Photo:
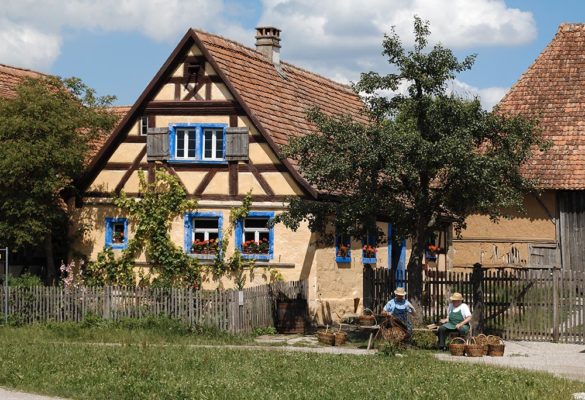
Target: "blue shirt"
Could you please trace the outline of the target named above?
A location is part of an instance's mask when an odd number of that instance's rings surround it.
[[[395,300],[397,299],[392,299],[384,306],[383,310],[391,314],[393,314],[395,310],[399,310],[403,312],[405,311],[409,313],[412,313],[413,308],[414,308],[411,303],[407,300],[405,299],[398,301]]]

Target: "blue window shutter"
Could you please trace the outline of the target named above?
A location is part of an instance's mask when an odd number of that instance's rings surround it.
[[[186,213],[184,217],[184,251],[185,253],[189,253],[191,252],[192,242],[192,232],[193,228],[192,223],[192,213]]]
[[[106,230],[105,245],[106,247],[110,247],[112,246],[113,238],[113,218],[106,218],[106,222],[105,224]]]
[[[243,221],[244,220],[240,219],[236,221],[235,225],[235,229],[234,233],[235,237],[235,246],[240,252],[242,251],[242,247],[243,225]]]

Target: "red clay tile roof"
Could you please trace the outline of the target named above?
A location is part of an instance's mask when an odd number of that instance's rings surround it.
[[[539,153],[529,160],[523,170],[525,177],[538,179],[540,187],[544,189],[571,190],[585,189],[585,24],[562,24],[554,38],[499,104],[499,110],[505,113],[518,113],[538,119],[546,139],[553,142],[552,148],[543,154]]]
[[[313,106],[319,106],[326,114],[349,114],[363,121],[360,111],[363,105],[358,95],[347,86],[294,66],[284,62],[280,63],[286,77],[278,73],[274,65],[259,52],[227,39],[197,30],[193,30],[259,122],[277,145],[286,145],[290,136],[301,136],[316,129],[306,121],[306,110]]]
[[[16,94],[16,88],[23,78],[29,77],[33,78],[37,78],[45,75],[39,72],[34,71],[26,69],[0,64],[0,98],[13,98]]]
[[[117,122],[112,130],[101,135],[93,139],[89,146],[88,153],[86,159],[86,164],[89,165],[92,159],[97,155],[100,150],[105,144],[110,136],[114,133],[115,127],[123,118],[126,114],[131,108],[131,106],[113,106],[109,108],[118,118]]]

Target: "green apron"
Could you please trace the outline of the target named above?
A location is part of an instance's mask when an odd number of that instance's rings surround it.
[[[460,323],[464,320],[461,310],[457,311],[458,312],[452,311],[450,312],[448,318],[448,322],[442,325],[448,329],[453,330],[457,330],[456,325]],[[466,333],[469,329],[469,324],[464,324],[459,331],[462,333]]]

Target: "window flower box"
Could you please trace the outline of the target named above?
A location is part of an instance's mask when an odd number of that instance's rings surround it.
[[[377,252],[377,248],[372,245],[364,245],[362,249],[362,263],[365,264],[373,264],[377,262],[376,254]]]

